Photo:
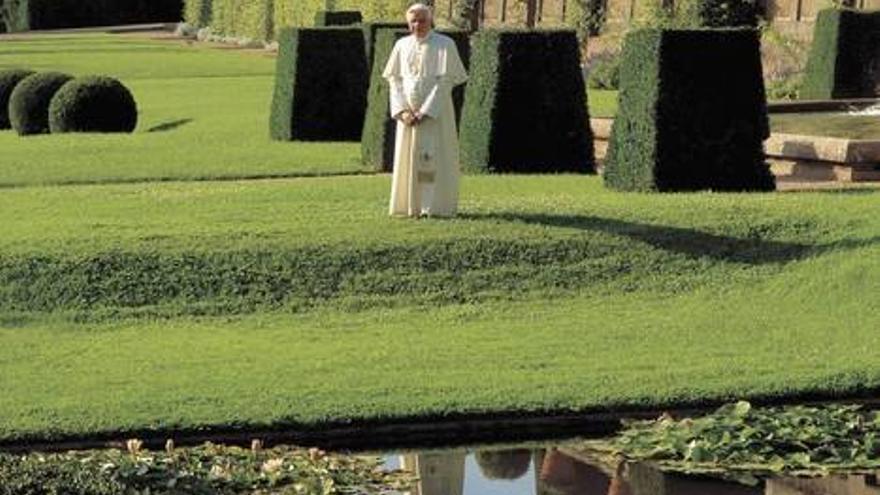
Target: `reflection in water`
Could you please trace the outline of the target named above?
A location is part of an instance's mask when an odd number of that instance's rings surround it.
[[[411,454],[401,456],[401,468],[414,473],[420,480],[410,495],[463,495],[465,459],[465,452],[437,452],[435,453]]]
[[[515,480],[521,478],[528,471],[532,456],[531,451],[526,449],[512,449],[510,450],[500,450],[496,451],[484,450],[476,452],[475,457],[481,472],[485,478],[492,480]]]
[[[877,478],[873,475],[832,476],[821,478],[774,478],[756,486],[747,486],[733,482],[665,473],[645,464],[623,464],[612,466],[598,462],[574,450],[562,447],[545,449],[481,450],[469,457],[465,451],[439,451],[401,455],[397,466],[415,473],[420,479],[409,495],[880,495]]]

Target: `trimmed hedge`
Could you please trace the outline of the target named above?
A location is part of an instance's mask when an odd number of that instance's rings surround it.
[[[78,132],[133,132],[137,123],[138,115],[136,103],[130,91],[120,82],[114,78],[103,76],[87,76],[70,80],[58,90],[52,99],[49,108],[49,125],[51,133]]]
[[[274,31],[274,0],[212,0],[211,21],[211,28],[218,33],[230,36],[246,37],[252,40],[264,41],[272,39]]]
[[[59,89],[74,77],[70,75],[58,72],[45,72],[31,75],[22,80],[14,89],[10,98],[9,107],[9,114],[12,127],[20,135],[40,134],[49,132],[49,107],[52,98]]]
[[[10,31],[20,31],[125,24],[155,22],[175,22],[181,19],[183,11],[183,0],[7,0],[6,23]]]
[[[367,109],[361,143],[362,162],[378,171],[389,171],[393,169],[396,123],[391,117],[389,108],[390,88],[387,81],[382,77],[385,64],[397,40],[407,35],[408,31],[393,29],[380,29],[377,35],[374,50],[374,63],[372,69],[368,97]],[[452,38],[456,44],[459,54],[466,69],[470,66],[470,53],[469,32],[461,30],[445,30],[438,32]],[[464,99],[465,85],[453,89],[453,101],[456,112],[456,122],[460,122],[461,110]]]
[[[213,0],[184,0],[184,10],[183,15],[184,21],[193,26],[199,28],[203,28],[210,25],[212,18],[212,12]]]
[[[371,22],[369,23],[363,23],[362,25],[368,69],[368,74],[370,74],[374,58],[374,48],[378,32],[383,29],[394,29],[407,30],[408,28],[407,23],[393,22]]]
[[[769,134],[759,46],[759,34],[755,29],[691,30],[642,29],[630,33],[625,40],[620,71],[619,111],[613,125],[604,175],[606,185],[616,189],[632,191],[733,190],[771,190],[775,188],[774,179],[764,158],[763,141]]]
[[[589,124],[583,76],[579,64],[579,48],[575,32],[570,30],[536,31],[501,30],[482,30],[473,35],[471,59],[471,77],[466,89],[460,129],[462,165],[464,169],[474,172],[517,172],[521,173],[574,172],[590,173],[594,171],[592,135]]]
[[[16,85],[27,77],[34,74],[34,71],[23,69],[12,69],[8,70],[0,71],[0,129],[10,129],[11,127],[8,108],[11,95]]]
[[[806,67],[804,80],[800,95],[802,99],[821,99],[873,97],[878,95],[876,76],[876,68],[880,61],[880,54],[876,51],[880,43],[880,11],[858,11],[842,9],[825,9],[820,12],[815,24],[812,46]]]
[[[323,10],[316,13],[314,25],[317,27],[336,26],[347,26],[361,23],[363,20],[361,12],[356,10],[352,11],[329,11]]]
[[[271,137],[277,140],[355,141],[360,139],[364,121],[368,81],[363,32],[359,28],[333,27],[319,28],[286,28],[281,31],[276,69],[276,76],[270,123]]]
[[[370,22],[402,21],[406,10],[412,0],[335,0],[331,2],[324,0],[275,0],[274,12],[275,24],[279,28],[283,26],[311,27],[319,11],[333,10],[338,11],[349,11],[356,10],[361,12],[363,20]]]

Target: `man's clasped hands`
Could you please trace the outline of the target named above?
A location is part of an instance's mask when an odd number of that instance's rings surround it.
[[[417,111],[408,110],[404,110],[398,114],[398,118],[405,124],[409,126],[414,126],[419,124],[426,116],[422,114]]]

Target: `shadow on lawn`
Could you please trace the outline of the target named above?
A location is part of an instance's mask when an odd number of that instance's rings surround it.
[[[759,238],[741,238],[718,235],[691,229],[676,227],[645,224],[591,216],[532,213],[509,213],[465,214],[462,218],[498,220],[602,232],[613,235],[624,236],[650,245],[656,248],[696,258],[707,257],[720,260],[755,265],[793,261],[801,258],[821,247],[808,244],[772,241]]]
[[[177,128],[187,124],[195,120],[191,118],[184,118],[186,119],[181,119],[167,122],[154,126],[146,130],[150,133],[155,132],[163,132],[173,130]]]

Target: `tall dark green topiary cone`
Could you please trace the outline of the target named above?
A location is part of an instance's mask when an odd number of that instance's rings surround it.
[[[388,29],[407,30],[408,28],[407,23],[393,22],[370,22],[362,24],[363,33],[369,74],[372,69],[372,63],[375,57],[373,52],[377,36],[380,30]]]
[[[589,123],[584,82],[579,63],[579,49],[575,32],[568,30],[540,31],[506,30],[482,30],[472,37],[470,81],[467,86],[460,127],[461,158],[463,169],[473,172],[506,172],[529,173],[564,172],[592,173],[594,169],[592,134]]]
[[[880,44],[880,11],[858,11],[843,9],[826,9],[819,12],[814,28],[814,34],[809,57],[806,66],[803,86],[800,95],[801,99],[862,98],[877,96],[878,66],[880,66],[880,53],[877,48]]]
[[[739,29],[664,30],[646,29],[630,32],[624,43],[620,73],[619,111],[613,124],[604,174],[605,184],[615,189],[628,191],[747,190],[774,190],[774,179],[764,158],[763,142],[769,135],[765,96],[762,75],[758,32],[752,28]]]
[[[368,79],[363,33],[359,28],[284,28],[279,35],[279,53],[276,64],[276,76],[270,123],[271,138],[278,140],[334,141],[359,141],[363,127]]]
[[[396,125],[389,112],[389,84],[382,76],[385,65],[396,41],[409,33],[405,30],[387,28],[379,30],[374,48],[374,58],[368,94],[368,103],[361,143],[362,163],[378,171],[392,171]],[[438,33],[448,36],[453,39],[466,70],[469,66],[470,55],[469,32],[462,30],[438,30]],[[464,98],[465,84],[452,90],[457,122],[459,121]]]

